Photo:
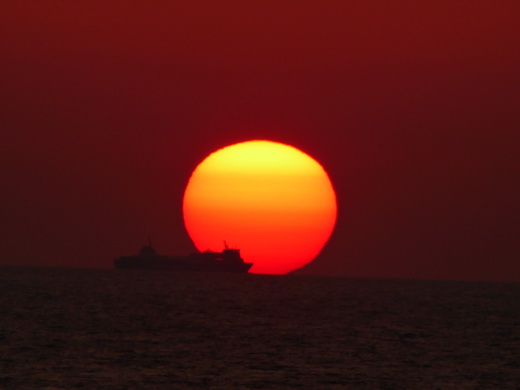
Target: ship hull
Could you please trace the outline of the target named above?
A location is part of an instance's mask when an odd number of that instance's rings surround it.
[[[197,261],[197,260],[189,257],[163,256],[152,256],[148,257],[138,256],[123,256],[114,260],[114,267],[120,269],[132,269],[155,270],[189,272],[217,272],[240,273],[247,273],[253,264],[244,262],[240,263],[231,263],[221,260],[204,261],[204,260]]]

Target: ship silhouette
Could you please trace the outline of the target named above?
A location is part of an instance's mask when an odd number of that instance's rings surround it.
[[[224,250],[220,252],[210,251],[198,252],[183,256],[161,255],[154,249],[149,238],[149,245],[144,245],[137,255],[129,256],[123,256],[114,259],[114,264],[115,268],[124,269],[139,269],[156,270],[179,271],[212,272],[220,272],[247,273],[254,263],[245,263],[240,254],[240,250],[235,248],[229,248],[224,241]]]

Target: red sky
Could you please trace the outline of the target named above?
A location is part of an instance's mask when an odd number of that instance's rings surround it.
[[[327,169],[338,193],[339,214],[336,230],[321,256],[302,271],[315,274],[382,277],[498,280],[520,281],[519,207],[520,129],[520,4],[516,1],[359,2],[315,1],[202,2],[19,0],[0,3],[0,103],[2,206],[0,264],[19,264],[110,267],[113,256],[135,253],[150,233],[160,253],[187,253],[194,249],[183,227],[181,198],[191,171],[209,152],[232,143],[258,138],[288,143],[314,156]]]

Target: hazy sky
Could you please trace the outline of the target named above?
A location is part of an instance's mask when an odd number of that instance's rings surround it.
[[[150,233],[160,253],[188,253],[194,249],[182,223],[181,199],[192,169],[209,153],[228,144],[253,139],[269,139],[294,145],[318,159],[329,173],[337,191],[339,212],[336,230],[321,256],[303,270],[308,273],[352,276],[508,280],[520,281],[519,177],[520,159],[520,2],[514,1],[357,2],[353,1],[117,1],[20,0],[0,2],[0,59],[1,203],[0,236],[2,251],[0,264],[22,264],[99,267],[111,267],[113,257],[137,252]]]

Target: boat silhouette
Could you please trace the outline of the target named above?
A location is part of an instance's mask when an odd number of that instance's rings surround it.
[[[149,238],[149,244],[143,246],[138,255],[128,256],[122,256],[114,259],[114,267],[120,269],[139,269],[156,270],[179,271],[212,272],[220,272],[247,273],[254,263],[245,263],[240,254],[240,250],[235,248],[229,248],[224,241],[224,250],[220,252],[211,251],[197,252],[184,256],[160,255],[153,247]]]

